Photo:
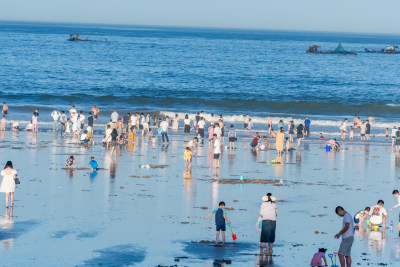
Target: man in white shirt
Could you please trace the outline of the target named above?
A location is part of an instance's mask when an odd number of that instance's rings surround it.
[[[165,138],[168,144],[169,143],[168,134],[168,124],[165,118],[164,118],[160,125],[161,133],[163,142],[165,142]]]
[[[51,114],[51,115],[53,119],[53,131],[54,133],[57,129],[58,132],[58,120],[61,115],[59,111],[58,110],[54,110]]]
[[[119,115],[116,110],[115,108],[111,115],[111,119],[112,123],[115,123],[113,124],[117,123],[118,119],[119,119]]]
[[[105,136],[106,144],[106,148],[108,148],[111,141],[111,138],[109,138],[110,134],[111,136],[112,130],[110,125],[108,125],[105,133],[106,137]]]
[[[386,224],[386,218],[388,218],[387,212],[385,208],[383,208],[384,202],[383,200],[379,200],[375,206],[371,207],[370,212],[370,221],[372,225],[381,225],[386,229],[387,229]]]
[[[204,144],[204,128],[206,123],[204,118],[202,117],[201,117],[199,122],[198,123],[198,128],[199,126],[198,132],[201,138],[202,144]]]
[[[217,135],[218,134],[214,134],[213,136],[214,142],[214,158],[214,168],[220,168],[220,160],[221,148],[221,144],[219,139]]]
[[[135,114],[133,113],[131,116],[131,128],[133,131],[136,127],[137,122],[137,118]]]
[[[342,226],[342,230],[337,234],[335,236],[336,239],[340,238],[342,235],[342,239],[338,253],[339,258],[341,267],[346,267],[344,266],[350,267],[352,262],[351,257],[351,248],[354,241],[354,230],[353,219],[351,215],[347,212],[340,206],[338,206],[335,210],[336,214],[343,218]]]
[[[69,110],[70,116],[71,121],[76,120],[77,116],[78,116],[77,112],[75,108],[75,106],[74,106]]]

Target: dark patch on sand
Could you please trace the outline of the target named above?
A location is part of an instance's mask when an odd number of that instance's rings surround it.
[[[91,238],[96,237],[99,233],[100,232],[96,232],[92,231],[94,232],[82,232],[76,236],[78,239]]]
[[[219,180],[215,180],[221,184],[243,184],[248,183],[261,184],[265,184],[282,185],[278,183],[281,181],[280,180],[274,179],[262,180],[264,179],[246,179],[242,180],[238,179],[223,179]]]
[[[73,231],[67,230],[60,230],[62,231],[58,231],[53,234],[52,238],[57,239],[63,238],[64,237],[68,235],[73,233]]]
[[[29,220],[31,221],[24,221],[20,222],[16,221],[8,223],[1,223],[0,225],[1,229],[0,234],[0,241],[6,240],[9,239],[15,239],[29,231],[38,224],[40,224],[38,222],[34,220]]]
[[[127,244],[125,245],[119,245],[99,250],[95,250],[94,252],[100,255],[89,260],[84,261],[81,266],[128,266],[133,265],[139,263],[143,261],[145,257],[145,250],[137,248],[131,245]]]

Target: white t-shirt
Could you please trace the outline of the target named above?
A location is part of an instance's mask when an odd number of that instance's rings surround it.
[[[112,131],[112,129],[110,128],[106,130],[106,139],[111,135]]]
[[[214,154],[220,154],[221,152],[221,144],[219,139],[216,139],[214,142]]]
[[[378,225],[382,224],[383,222],[383,217],[387,215],[386,209],[378,205],[371,207],[371,216],[370,220],[371,224]]]
[[[116,123],[118,120],[119,116],[117,112],[115,110],[111,115],[111,119],[113,123]]]
[[[53,111],[51,114],[52,117],[54,121],[58,121],[59,117],[60,117],[60,113],[57,111]]]
[[[165,121],[163,121],[160,125],[160,126],[162,130],[162,132],[167,132],[168,128],[168,123]]]
[[[80,118],[79,116],[81,123],[83,123],[85,122],[85,116],[82,114],[80,114]]]
[[[222,135],[222,131],[221,131],[220,127],[215,127],[214,132],[215,135],[216,133],[217,137],[220,137]]]
[[[391,130],[391,137],[396,137],[396,132],[399,131],[395,128]]]
[[[87,134],[83,133],[81,136],[81,139],[79,139],[83,141],[87,139]]]
[[[136,126],[137,119],[136,116],[132,115],[131,118],[131,122],[132,126]]]
[[[32,124],[37,124],[38,123],[38,119],[34,114],[32,117]]]
[[[353,219],[351,215],[347,212],[346,213],[343,217],[343,221],[342,226],[344,228],[346,223],[349,223],[349,227],[347,231],[346,232],[342,234],[342,239],[349,237],[354,236],[354,230]]]
[[[199,129],[204,129],[205,123],[203,120],[200,120],[198,123]]]
[[[190,125],[190,119],[184,119],[184,125]]]
[[[142,117],[141,120],[141,124],[147,123],[146,122],[146,121],[145,117]]]
[[[400,196],[397,198],[398,204],[393,207],[395,208],[400,207]]]
[[[12,125],[13,128],[15,128],[19,127],[19,123],[18,122],[14,122]]]

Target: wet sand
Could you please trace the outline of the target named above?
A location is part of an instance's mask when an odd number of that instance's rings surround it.
[[[391,193],[399,185],[400,159],[392,151],[390,145],[347,144],[340,153],[326,152],[319,142],[303,142],[299,150],[293,150],[283,156],[283,165],[270,165],[263,163],[276,158],[276,151],[270,150],[252,153],[248,142],[239,141],[234,152],[223,149],[220,174],[216,177],[207,145],[200,148],[194,156],[190,173],[183,171],[184,139],[189,140],[189,136],[177,135],[172,137],[170,146],[162,146],[160,138],[156,145],[138,140],[134,146],[124,146],[113,163],[99,142],[89,148],[74,144],[70,139],[63,139],[50,133],[39,133],[38,140],[30,133],[22,132],[17,135],[7,131],[5,136],[0,135],[0,162],[11,160],[18,171],[21,184],[17,186],[12,219],[5,216],[4,194],[0,194],[0,249],[1,265],[8,266],[109,266],[126,265],[149,266],[210,266],[215,265],[254,266],[274,264],[270,266],[308,266],[312,256],[321,246],[328,249],[327,254],[338,250],[340,242],[332,237],[341,229],[342,220],[333,212],[336,206],[341,205],[352,214],[383,199],[387,209],[397,203]],[[357,231],[352,253],[354,266],[386,264],[396,266],[400,261],[400,241],[398,228],[394,228],[393,233],[387,230],[384,240],[379,232],[367,233]],[[259,235],[255,228],[262,197],[267,191],[277,196],[279,211],[275,246],[272,258],[260,258]],[[229,229],[226,233],[228,244],[224,247],[214,246],[215,233],[214,218],[205,221],[204,217],[217,206],[219,201],[225,201],[228,209],[228,217],[232,222],[232,228],[238,239],[233,243]],[[94,176],[87,168],[90,156],[94,156],[102,169]],[[64,162],[71,153],[77,160],[77,170],[65,170]],[[388,221],[398,222],[398,211],[393,211]],[[155,165],[142,169],[142,165]],[[242,175],[246,181],[239,181]]]

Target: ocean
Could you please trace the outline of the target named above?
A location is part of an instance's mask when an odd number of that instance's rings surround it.
[[[223,114],[227,122],[242,122],[244,115],[249,113],[255,123],[266,123],[266,118],[271,115],[276,119],[294,119],[301,122],[308,115],[316,126],[329,126],[338,131],[337,127],[346,116],[350,121],[356,113],[364,120],[371,113],[378,122],[374,125],[379,128],[393,127],[400,111],[400,98],[397,94],[400,88],[399,65],[400,55],[374,54],[364,52],[365,48],[377,50],[400,43],[400,36],[363,34],[302,32],[255,30],[214,29],[130,26],[0,22],[0,101],[6,101],[10,107],[8,120],[29,121],[35,108],[40,108],[40,122],[51,122],[51,109],[68,110],[73,105],[87,113],[94,104],[100,108],[101,121],[105,123],[114,108],[121,112],[150,112],[161,115],[178,113],[182,117],[203,110],[207,113]],[[306,54],[309,45],[320,45],[324,51],[335,47],[341,41],[345,49],[357,51],[358,56],[340,55]],[[93,41],[87,42],[68,42],[69,34],[76,34]]]

